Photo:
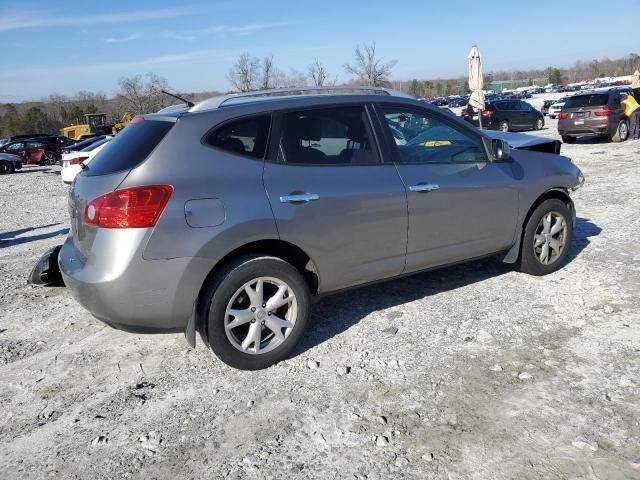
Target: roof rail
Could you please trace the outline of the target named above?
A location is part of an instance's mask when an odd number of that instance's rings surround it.
[[[188,110],[192,112],[209,110],[218,108],[222,106],[226,103],[235,99],[257,97],[272,97],[294,95],[329,94],[337,93],[342,94],[353,93],[387,95],[408,98],[414,98],[412,96],[400,91],[383,87],[357,86],[312,86],[310,87],[290,87],[229,94],[211,98],[197,104]]]

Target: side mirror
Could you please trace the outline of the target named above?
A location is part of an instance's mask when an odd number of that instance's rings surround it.
[[[510,148],[509,144],[505,141],[498,139],[494,139],[492,142],[493,152],[493,156],[495,161],[505,161],[509,160],[511,156],[510,153]]]

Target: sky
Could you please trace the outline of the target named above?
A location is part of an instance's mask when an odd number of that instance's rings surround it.
[[[355,46],[375,42],[380,56],[387,60],[398,60],[392,74],[396,80],[450,78],[467,74],[466,57],[471,46],[477,43],[483,56],[485,71],[571,66],[577,59],[614,58],[637,52],[640,42],[625,30],[626,19],[621,8],[606,9],[601,1],[579,0],[521,2],[498,0],[471,1],[407,0],[396,2],[372,0],[267,1],[261,0],[183,0],[179,2],[164,0],[56,1],[0,0],[0,102],[16,102],[37,99],[53,94],[72,95],[81,90],[100,91],[112,96],[117,90],[119,77],[154,72],[168,79],[170,86],[180,93],[231,89],[225,75],[241,53],[246,52],[258,57],[273,55],[276,67],[288,73],[290,69],[306,72],[309,64],[316,58],[327,67],[331,77],[344,82],[350,78],[341,67],[352,60]],[[639,12],[640,0],[626,1],[624,11]]]

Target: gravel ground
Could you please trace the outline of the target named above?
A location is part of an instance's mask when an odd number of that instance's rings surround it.
[[[574,195],[579,219],[569,262],[558,273],[542,278],[526,276],[494,261],[476,262],[376,285],[327,298],[316,304],[308,337],[292,358],[260,373],[230,370],[201,346],[191,351],[181,335],[146,336],[123,333],[102,325],[76,304],[64,289],[43,289],[25,285],[29,270],[44,250],[62,242],[68,230],[65,189],[57,168],[26,167],[23,173],[0,177],[0,312],[0,478],[158,478],[387,479],[392,478],[487,479],[640,479],[640,254],[636,243],[639,227],[640,142],[611,143],[597,140],[562,146],[584,172],[588,183]],[[541,134],[555,136],[554,120]]]

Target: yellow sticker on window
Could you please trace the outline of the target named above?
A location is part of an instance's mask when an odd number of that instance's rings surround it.
[[[438,140],[431,140],[433,141],[428,141],[423,143],[422,145],[426,147],[433,147],[448,146],[452,144],[451,141],[445,140],[440,141]]]

